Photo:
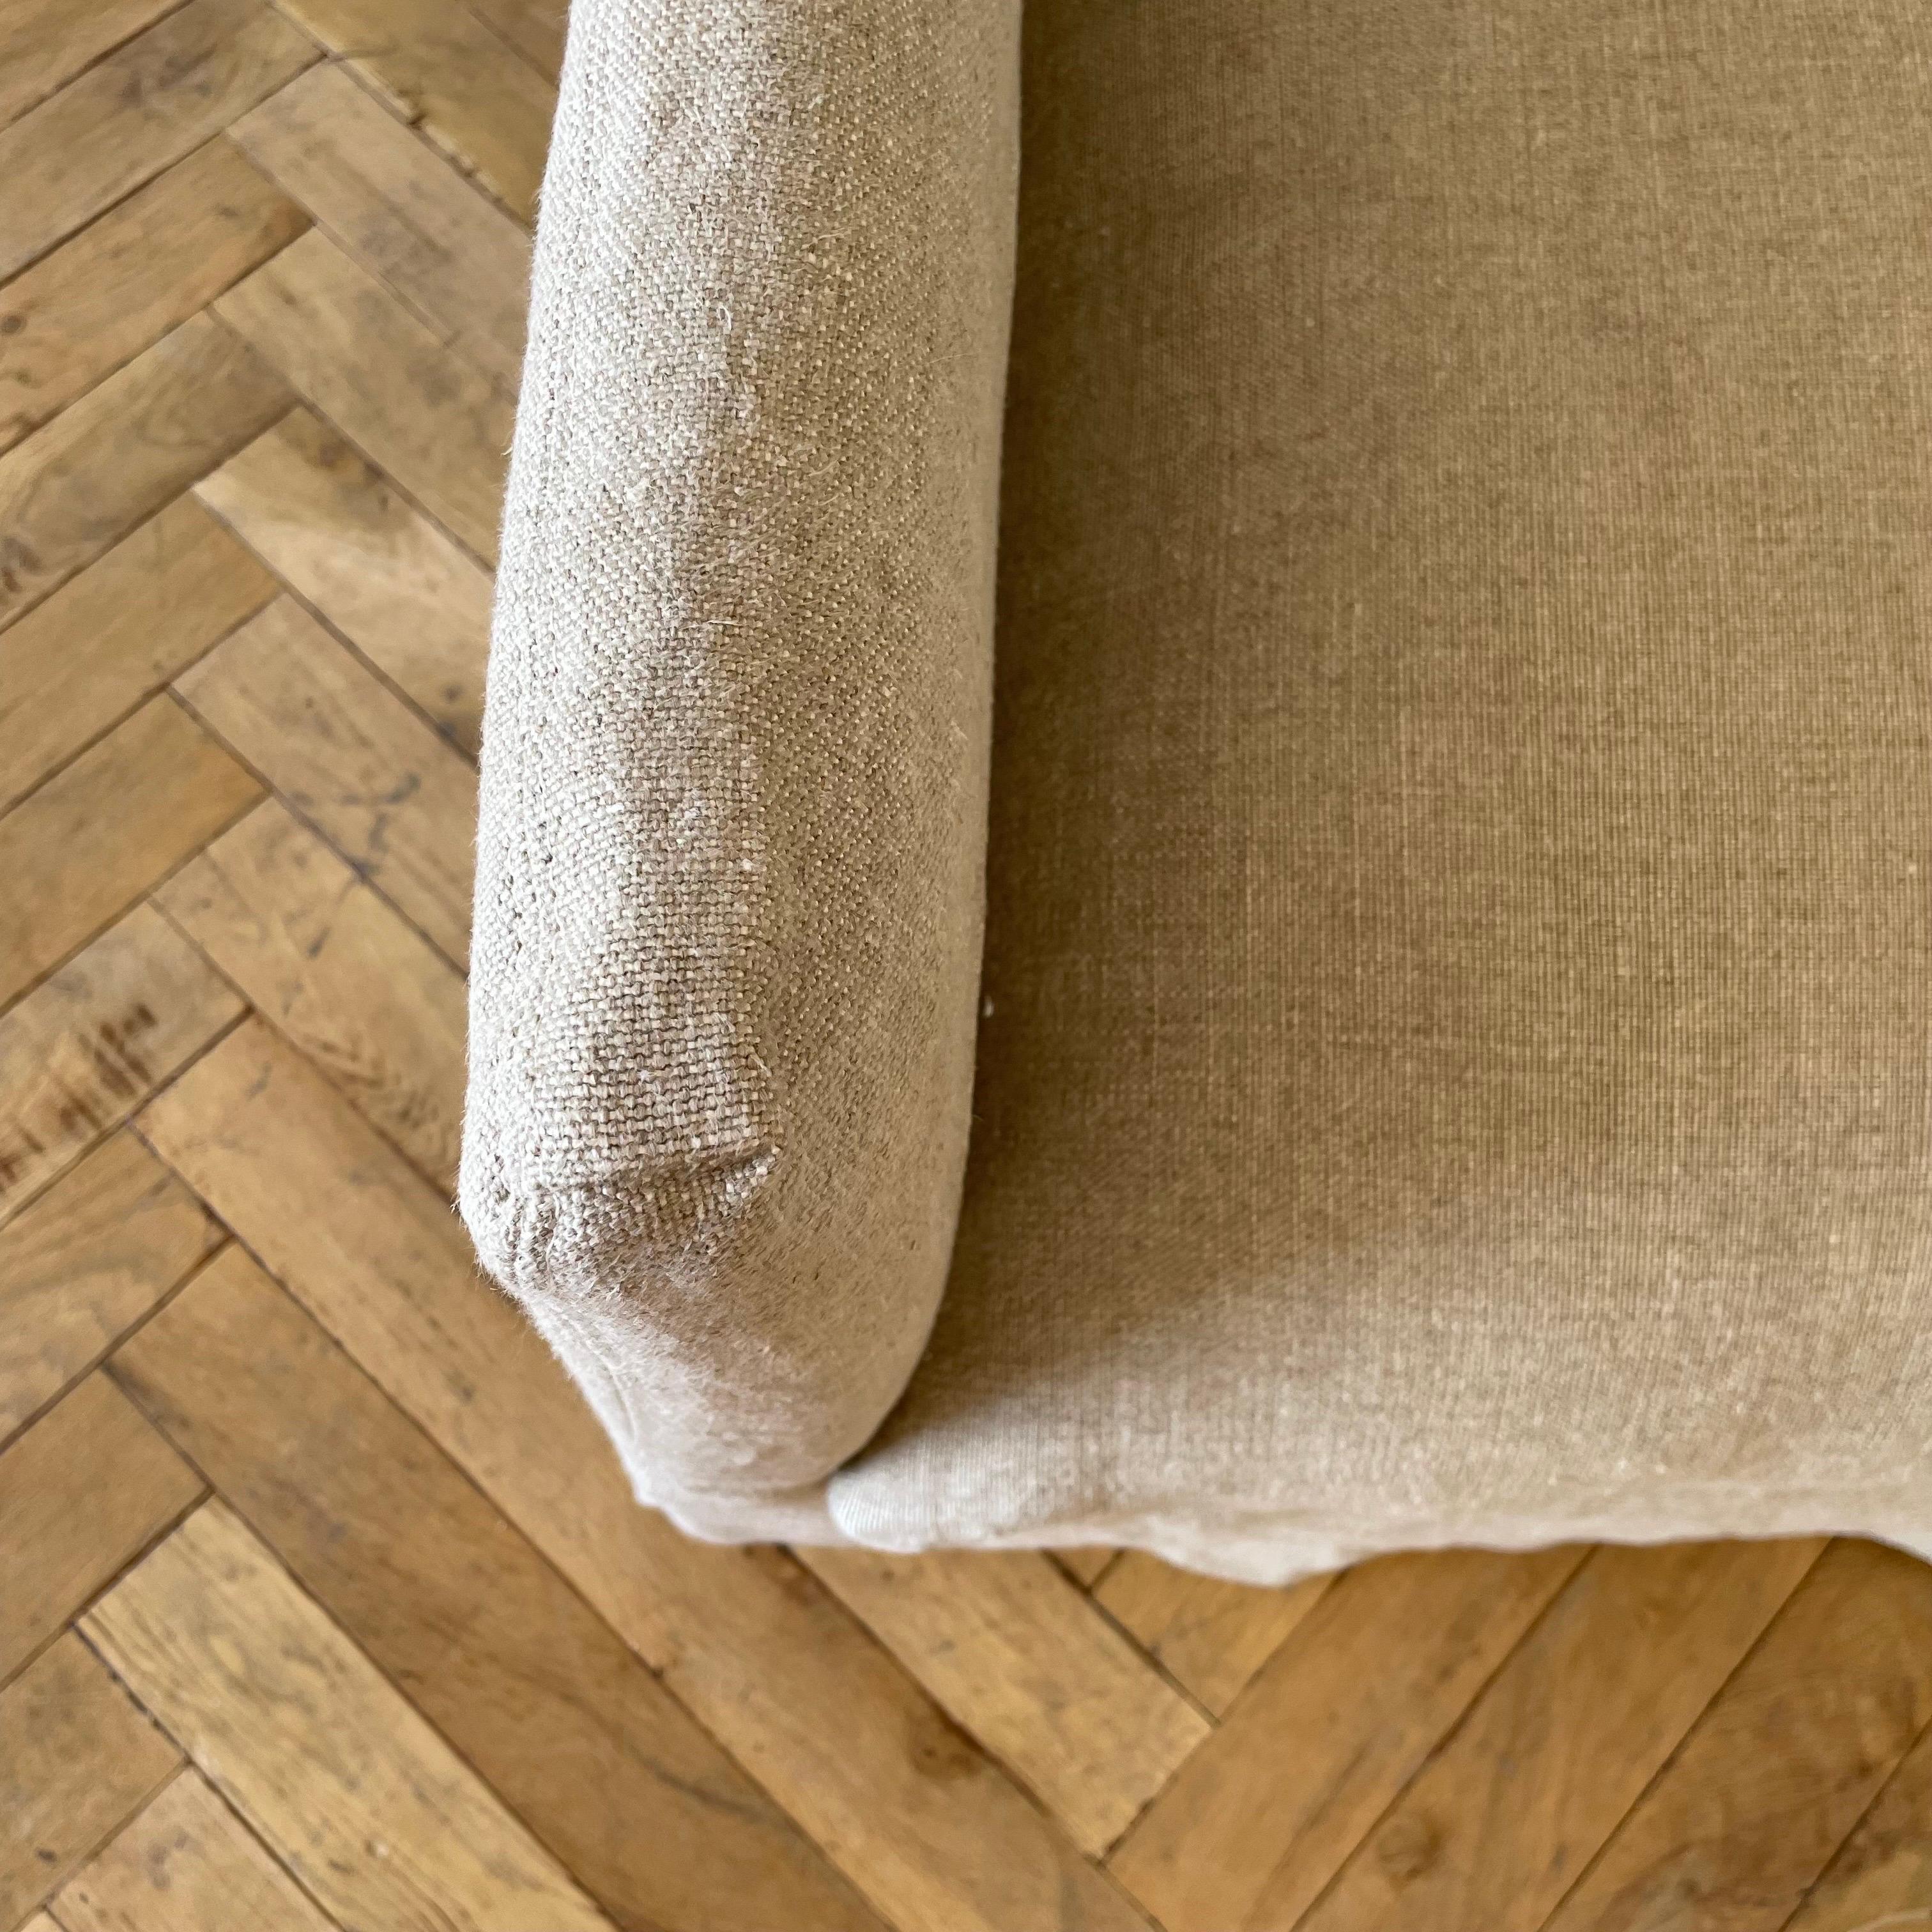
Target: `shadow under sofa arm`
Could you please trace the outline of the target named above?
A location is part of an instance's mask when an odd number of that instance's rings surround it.
[[[818,1481],[862,1444],[902,1391],[928,1334],[949,1262],[968,1132],[981,937],[998,458],[1016,190],[1018,4],[1010,0],[577,0],[535,252],[528,352],[510,475],[485,713],[461,1208],[486,1268],[529,1308],[596,1406],[645,1498],[775,1493]]]

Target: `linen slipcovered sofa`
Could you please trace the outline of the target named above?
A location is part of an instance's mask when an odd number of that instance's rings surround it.
[[[1843,1530],[1932,1543],[1932,26],[1918,0],[577,0],[542,216],[488,700],[463,1208],[482,1256],[581,1381],[645,1500],[700,1536],[988,1547],[1112,1541],[1267,1580],[1394,1546]]]

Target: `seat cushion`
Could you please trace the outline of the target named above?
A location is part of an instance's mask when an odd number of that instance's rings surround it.
[[[1019,286],[1007,420],[987,944],[973,1139],[962,1228],[934,1341],[886,1431],[832,1482],[832,1513],[848,1534],[893,1547],[1118,1538],[1263,1576],[1391,1546],[1846,1528],[1909,1539],[1932,1528],[1932,31],[1917,0],[1769,0],[1744,21],[1719,0],[1314,0],[1290,9],[1215,0],[1113,8],[1036,0],[1028,11]]]

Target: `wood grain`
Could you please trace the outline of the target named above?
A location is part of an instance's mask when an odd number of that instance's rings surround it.
[[[88,1377],[0,1455],[0,1550],[5,1552],[6,1589],[0,1594],[0,1682],[9,1677],[129,1562],[196,1502],[202,1491],[200,1480],[106,1379],[98,1373]]]
[[[338,1921],[412,1932],[585,1932],[608,1922],[410,1704],[287,1576],[219,1501],[202,1506],[81,1619],[81,1631],[316,1900]],[[394,1856],[368,1856],[371,1845],[393,1848]]]
[[[118,1354],[114,1370],[312,1594],[624,1927],[730,1932],[767,1924],[806,1932],[879,1932],[879,1922],[773,1804],[720,1751],[601,1620],[445,1456],[250,1260],[231,1249]]]
[[[145,905],[136,908],[0,1018],[0,1223],[18,1211],[77,1158],[122,1123],[170,1076],[241,1015],[242,1004],[157,913]]]
[[[1548,1932],[1646,1932],[1694,1914],[1698,1932],[1779,1932],[1932,1717],[1932,1569],[1898,1552],[1868,1544],[1834,1543],[1811,1569],[1760,1643],[1723,1688],[1678,1752],[1547,1923]]]
[[[316,834],[274,800],[264,802],[159,889],[155,902],[232,982],[433,1180],[452,1190],[458,1153],[464,1074],[465,988],[457,970]]]
[[[1932,1924],[1932,1732],[1923,1732],[1784,1929],[1787,1932],[1898,1932],[1918,1924]]]
[[[1090,1855],[1105,1852],[1206,1736],[1210,1726],[1045,1557],[1030,1552],[995,1555],[947,1552],[914,1560],[857,1549],[801,1552],[805,1563],[886,1646],[962,1726],[1009,1766]]]
[[[218,301],[213,310],[248,339],[322,416],[480,560],[494,562],[502,492],[514,414],[511,398],[486,375],[446,348],[434,332],[320,232],[313,230]]]
[[[95,0],[90,6],[76,7],[71,0],[10,0],[0,14],[0,124],[12,120],[177,4],[180,0]]]
[[[563,54],[567,10],[566,0],[473,0],[470,10],[483,20],[554,86],[559,76]]]
[[[386,484],[380,473],[308,410],[299,408],[196,486],[196,495],[294,591],[404,693],[466,756],[474,758],[479,745],[492,586],[488,573],[416,507]]]
[[[190,0],[0,132],[0,176],[8,188],[0,203],[0,278],[10,274],[88,220],[192,151],[317,57],[315,46],[260,0]]]
[[[120,1827],[175,1772],[180,1755],[137,1709],[77,1637],[70,1631],[59,1637],[0,1692],[0,1925],[14,1926],[45,1900],[99,1844]]]
[[[193,502],[178,498],[9,630],[0,633],[0,806],[9,805],[127,714],[274,596],[276,582]]]
[[[548,78],[512,50],[537,35],[540,55],[547,45],[544,0],[486,0],[478,10],[506,20],[510,38],[500,38],[467,9],[442,0],[283,0],[289,14],[382,94],[403,119],[416,126],[527,223],[533,218],[555,99],[554,68]]]
[[[1254,1674],[1289,1636],[1318,1600],[1330,1579],[1316,1576],[1285,1589],[1264,1589],[1184,1571],[1144,1552],[1129,1551],[1106,1568],[1092,1588],[1094,1600],[1156,1658],[1178,1683],[1216,1717],[1223,1714]]]
[[[215,734],[270,783],[298,815],[312,825],[453,962],[466,958],[473,866],[476,773],[436,731],[296,604],[285,598],[271,605],[179,679],[175,688]]]
[[[111,1136],[0,1231],[0,1441],[4,1441],[86,1370],[218,1245],[221,1233],[194,1197],[125,1131]]]
[[[20,895],[21,915],[0,926],[0,1003],[9,1000],[87,940],[262,796],[258,782],[165,694],[154,698],[0,818],[0,874]]]
[[[815,1580],[788,1558],[695,1545],[637,1509],[603,1436],[549,1354],[506,1302],[484,1290],[448,1208],[288,1048],[249,1024],[203,1058],[142,1115],[144,1130],[297,1297],[505,1511],[901,1932],[1109,1932],[1142,1922],[1052,1825],[890,1660]]]
[[[215,140],[199,148],[0,290],[0,451],[12,445],[295,238],[308,224],[302,208],[272,188],[226,140]]]
[[[401,124],[339,66],[313,68],[236,123],[231,136],[256,166],[304,207],[350,256],[400,297],[448,348],[494,376],[512,393],[520,376],[531,257],[528,234],[412,130]]]
[[[1300,1923],[1301,1932],[1535,1932],[1626,1814],[1818,1557],[1823,1544],[1815,1540],[1597,1550],[1483,1693],[1460,1728],[1360,1845],[1340,1879]]]
[[[234,1928],[236,1932],[331,1932],[332,1924],[203,1780],[190,1770],[176,1779],[61,1890],[55,1902],[62,1932],[215,1932],[215,1928]]]
[[[0,458],[0,629],[12,622],[284,413],[292,400],[283,381],[235,335],[204,311],[181,325]]]
[[[1389,1558],[1362,1566],[1335,1582],[1114,1853],[1109,1867],[1168,1932],[1230,1932],[1294,1924],[1583,1559],[1584,1551],[1563,1547],[1522,1558],[1460,1552]],[[1265,1741],[1294,1739],[1286,1757]]]

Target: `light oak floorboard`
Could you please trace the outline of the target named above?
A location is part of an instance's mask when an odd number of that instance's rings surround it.
[[[11,804],[272,599],[276,581],[192,501],[178,498],[12,628],[0,634],[0,804]]]
[[[128,1132],[112,1135],[0,1232],[0,1439],[4,1441],[87,1370],[216,1248],[223,1235],[197,1199]]]
[[[443,344],[434,332],[320,232],[313,230],[218,300],[214,310],[251,343],[318,411],[480,560],[494,564],[514,410],[508,393]]]
[[[1350,1571],[1330,1588],[1113,1855],[1111,1869],[1169,1932],[1244,1932],[1294,1924],[1375,1821],[1460,1718],[1485,1682],[1578,1567],[1585,1552],[1562,1547],[1524,1558],[1458,1551],[1384,1558]]]
[[[154,909],[140,905],[0,1018],[0,1223],[18,1212],[83,1153],[118,1126],[165,1081],[243,1012],[242,1002]]]
[[[469,9],[450,0],[279,0],[287,14],[379,90],[402,118],[414,124],[527,224],[533,219],[555,100],[554,68],[547,75],[512,51],[512,43],[528,40],[532,27],[511,20],[512,38],[501,38]],[[544,33],[542,0],[499,0],[497,11],[506,5]]]
[[[190,0],[0,132],[0,179],[8,184],[0,203],[0,278],[10,274],[213,135],[317,57],[314,44],[260,0]]]
[[[1094,1547],[1058,1550],[1052,1552],[1053,1560],[1083,1587],[1090,1588],[1108,1569],[1126,1553],[1112,1548]]]
[[[1108,1932],[1144,1924],[1137,1912],[806,1570],[777,1552],[723,1550],[692,1543],[636,1506],[605,1440],[552,1358],[508,1304],[484,1288],[448,1207],[291,1051],[257,1025],[247,1025],[199,1063],[142,1115],[143,1130],[296,1296],[573,1582],[730,1753],[802,1826],[898,1932]]]
[[[1823,1545],[1812,1540],[1598,1550],[1481,1695],[1466,1720],[1358,1850],[1339,1880],[1300,1924],[1305,1932],[1534,1932],[1616,1828],[1814,1562]]]
[[[133,1703],[83,1643],[70,1631],[58,1638],[0,1692],[0,1925],[14,1926],[48,1898],[72,1872],[154,1794],[180,1765],[180,1754]]]
[[[1330,1580],[1316,1576],[1285,1588],[1261,1588],[1185,1571],[1142,1551],[1129,1551],[1106,1569],[1093,1588],[1094,1598],[1210,1712],[1222,1716],[1255,1673],[1291,1635],[1316,1603]]]
[[[286,598],[271,605],[179,679],[175,688],[212,730],[406,915],[451,962],[466,958],[474,859],[476,774],[442,737],[297,604]]]
[[[431,1178],[453,1190],[459,1147],[465,1064],[466,989],[457,970],[317,836],[275,800],[266,800],[158,890],[154,902],[265,1016]]]
[[[1914,1925],[1932,1925],[1932,1731],[1921,1736],[1791,1920],[1786,1932],[1904,1932]]]
[[[77,7],[72,0],[10,0],[0,14],[0,124],[13,119],[71,79],[88,65],[177,5],[181,0],[94,0],[92,4]]]
[[[283,414],[293,400],[284,382],[244,342],[204,311],[179,326],[0,458],[0,628],[3,630]]]
[[[520,378],[530,261],[529,235],[414,132],[402,125],[340,67],[331,64],[311,69],[236,123],[231,137],[261,170],[304,206],[355,260],[398,293],[450,349],[491,374],[512,393]]]
[[[4,1552],[6,1587],[0,1594],[0,1681],[4,1680],[152,1540],[190,1508],[202,1492],[200,1480],[110,1382],[97,1372],[81,1383],[0,1455],[0,1552]]]
[[[0,876],[18,896],[19,915],[0,925],[0,1003],[11,998],[101,928],[262,796],[260,783],[164,694],[154,698],[0,818]]]
[[[294,238],[309,224],[306,214],[261,176],[225,140],[216,140],[196,150],[0,290],[0,451],[10,447]]]
[[[298,409],[195,487],[196,496],[287,584],[396,686],[468,757],[475,758],[479,746],[492,590],[490,574],[397,490],[344,440],[306,409]]]
[[[726,1932],[766,1924],[795,1932],[882,1932],[880,1923],[772,1803],[730,1762],[599,1618],[452,1464],[251,1260],[231,1249],[118,1354],[113,1370],[310,1592],[624,1927]]]
[[[878,1636],[954,1719],[1013,1770],[1090,1856],[1104,1852],[1207,1735],[1210,1726],[1052,1564],[1037,1553],[938,1553],[912,1559],[862,1550],[801,1550],[801,1561]]]
[[[421,1716],[290,1579],[229,1509],[218,1500],[200,1508],[88,1612],[78,1628],[316,1900],[341,1922],[410,1932],[585,1932],[609,1923]]]
[[[1891,1549],[1849,1541],[1830,1546],[1578,1883],[1547,1922],[1547,1932],[1646,1932],[1676,1923],[1695,1925],[1697,1932],[1780,1932],[1926,1724],[1932,1721],[1932,1568]]]
[[[192,1770],[177,1778],[61,1890],[54,1904],[63,1932],[331,1932],[332,1922],[311,1902],[206,1783]]]

